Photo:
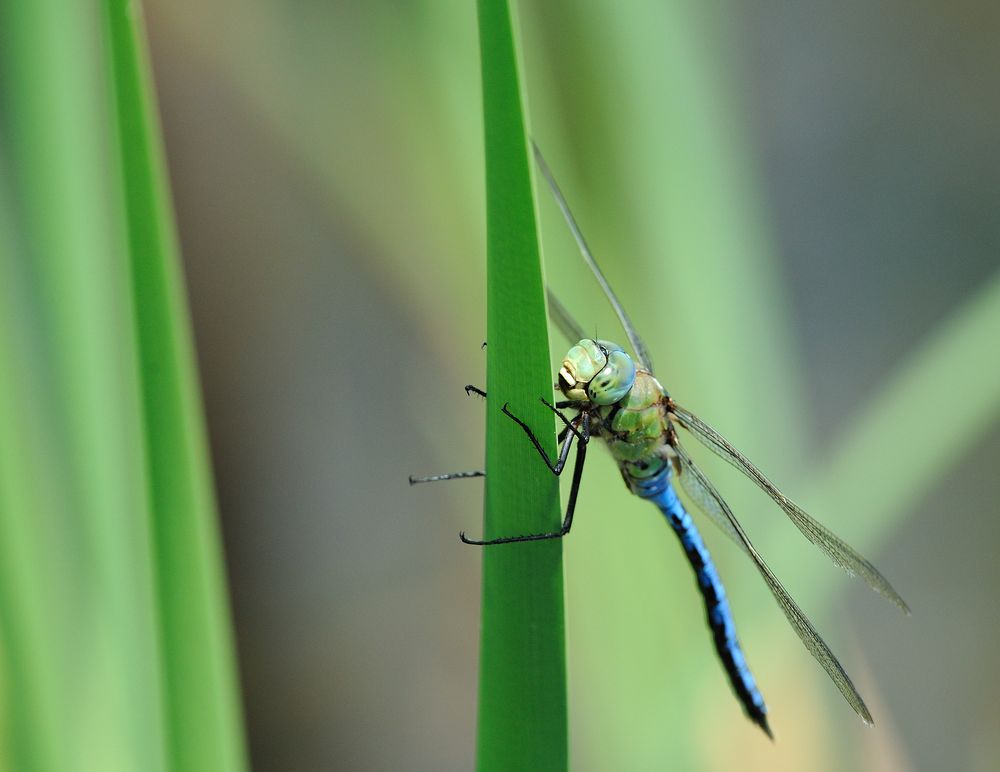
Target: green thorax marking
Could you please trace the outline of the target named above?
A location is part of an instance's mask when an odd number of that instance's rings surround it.
[[[601,421],[600,431],[611,452],[627,477],[644,478],[658,473],[667,463],[662,450],[667,443],[668,420],[666,416],[665,399],[666,393],[655,377],[643,371],[638,371],[633,385],[626,395],[616,403],[598,408]]]

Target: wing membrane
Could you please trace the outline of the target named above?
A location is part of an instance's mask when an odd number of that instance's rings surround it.
[[[697,476],[690,468],[692,463],[690,458],[682,448],[678,450],[681,472],[678,477],[683,490],[696,506],[704,512],[714,523],[721,530],[735,542],[746,554],[750,555],[746,545],[722,510],[715,501],[706,487],[699,482]]]
[[[580,341],[589,337],[584,331],[582,327],[572,316],[568,310],[551,289],[547,289],[549,316],[569,342],[574,345]]]
[[[819,548],[837,565],[851,575],[859,575],[877,592],[896,604],[906,614],[910,613],[906,603],[883,575],[865,558],[853,548],[813,518],[787,497],[775,486],[739,451],[711,427],[685,408],[673,403],[671,409],[681,426],[691,433],[703,444],[753,481],[776,502],[805,537]]]
[[[646,347],[626,312],[597,263],[575,219],[538,146],[533,141],[532,145],[537,164],[551,191],[553,196],[563,215],[565,220],[577,243],[580,253],[596,278],[622,325],[641,368],[653,372],[652,364]]]
[[[862,698],[839,662],[803,612],[789,595],[756,550],[724,500],[678,442],[674,447],[680,462],[680,477],[684,489],[699,507],[717,524],[726,523],[722,530],[735,538],[754,563],[789,622],[807,649],[820,664],[855,711],[867,724],[872,725],[873,720]]]

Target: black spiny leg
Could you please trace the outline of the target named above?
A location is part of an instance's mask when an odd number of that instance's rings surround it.
[[[551,471],[556,475],[560,475],[565,465],[572,440],[567,435],[563,442],[557,463],[552,462],[529,426],[511,412],[509,408],[509,403],[505,403],[501,411],[519,425],[526,434]],[[575,437],[585,443],[586,441],[570,420],[545,399],[541,398],[541,402],[559,417],[566,427]]]
[[[461,479],[484,477],[486,473],[484,470],[475,470],[424,476],[416,476],[410,475],[408,479],[411,485],[420,483]],[[473,385],[466,385],[465,390],[466,394],[470,396],[474,394],[484,398],[487,396],[486,392]]]
[[[460,539],[467,544],[482,546],[529,541],[536,541],[561,538],[569,532],[571,527],[586,457],[586,449],[590,436],[589,413],[583,412],[571,421],[546,400],[541,401],[560,418],[566,426],[566,432],[557,462],[552,462],[528,425],[510,412],[507,403],[503,408],[504,413],[518,424],[526,434],[551,471],[558,476],[564,470],[570,447],[574,438],[578,439],[576,456],[568,503],[561,528],[555,532],[500,538],[488,540],[473,540],[460,533]],[[581,429],[576,429],[579,422]]]
[[[555,403],[555,408],[561,409],[566,408],[575,409],[581,411],[583,410],[583,404],[577,401],[564,400]],[[561,445],[567,435],[573,428],[571,424],[557,411],[557,412],[566,424],[557,436],[557,442]],[[595,426],[590,428],[589,437],[600,436],[599,427]]]
[[[409,476],[409,482],[411,485],[420,483],[458,479],[484,477],[486,472],[483,470],[473,470],[425,476]]]

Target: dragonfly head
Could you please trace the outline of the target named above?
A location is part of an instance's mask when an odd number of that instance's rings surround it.
[[[557,386],[568,399],[580,402],[588,402],[598,405],[612,405],[624,397],[633,386],[636,375],[636,368],[631,358],[619,345],[606,341],[584,339],[570,349],[563,361]]]

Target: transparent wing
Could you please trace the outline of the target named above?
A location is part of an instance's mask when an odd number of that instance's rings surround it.
[[[907,614],[911,613],[908,606],[891,584],[868,560],[789,499],[775,486],[739,451],[717,432],[688,410],[672,402],[671,409],[680,425],[692,434],[703,444],[752,480],[776,502],[806,538],[818,547],[837,565],[851,575],[859,575],[876,591],[894,603]]]
[[[674,447],[680,461],[680,477],[684,489],[699,507],[717,524],[726,523],[722,530],[736,538],[744,550],[753,561],[789,622],[808,650],[824,669],[852,707],[867,724],[872,725],[873,720],[863,700],[844,669],[803,612],[789,595],[755,549],[741,526],[725,502],[711,483],[694,463],[678,442]]]
[[[653,373],[651,360],[646,347],[627,314],[597,263],[585,240],[581,231],[538,146],[533,142],[534,155],[539,168],[549,187],[557,203],[585,261],[592,271],[619,319],[641,368]]]
[[[549,316],[569,342],[574,345],[580,341],[589,337],[578,322],[574,319],[566,307],[558,298],[551,289],[547,289]]]
[[[708,489],[698,481],[697,476],[689,470],[692,463],[684,450],[680,447],[678,454],[680,461],[680,472],[678,478],[684,491],[694,504],[713,521],[715,525],[734,541],[749,556],[749,551],[730,521],[725,515],[723,510],[715,501]]]

